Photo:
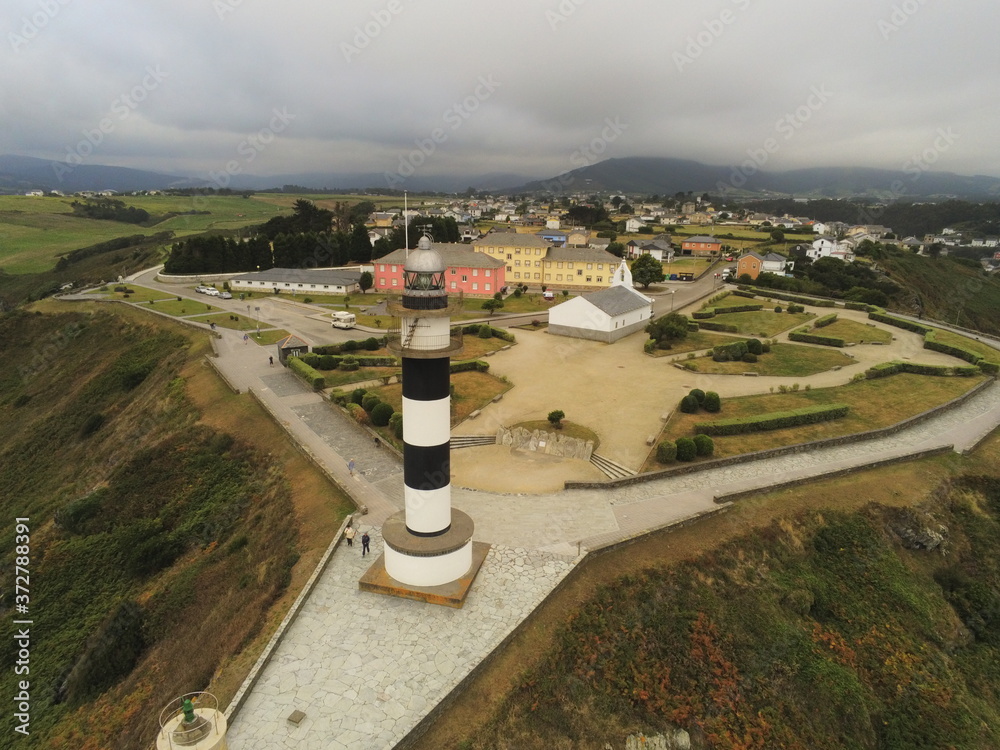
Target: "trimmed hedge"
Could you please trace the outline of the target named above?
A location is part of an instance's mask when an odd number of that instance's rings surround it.
[[[813,323],[813,328],[820,328],[833,324],[838,318],[838,313],[831,313],[817,318]]]
[[[754,299],[757,296],[752,292],[741,289],[732,290],[731,294],[742,297]]]
[[[873,366],[864,373],[867,380],[886,377],[900,373],[909,373],[921,375],[948,377],[952,376],[971,377],[980,374],[980,368],[976,366],[955,366],[922,364],[905,361],[890,361]]]
[[[709,319],[715,317],[716,313],[715,309],[711,309],[703,311],[697,311],[692,313],[692,318],[696,320],[700,320]]]
[[[810,333],[808,327],[804,327],[793,331],[788,334],[788,340],[835,347],[846,347],[846,342],[844,339]]]
[[[347,352],[362,350],[373,351],[385,345],[388,337],[384,336],[379,338],[371,337],[364,340],[352,340],[338,344],[314,346],[312,349],[313,353],[321,355],[337,355]]]
[[[385,402],[380,402],[371,410],[370,415],[373,425],[378,426],[387,426],[394,412],[392,405]]]
[[[977,353],[957,346],[936,341],[937,329],[911,321],[894,317],[885,313],[881,308],[874,308],[869,314],[869,319],[880,322],[924,335],[924,349],[941,352],[969,362],[977,367],[984,373],[993,375],[1000,372],[1000,363],[987,360]],[[1000,360],[1000,352],[998,352],[998,360]]]
[[[686,437],[682,437],[677,439],[675,443],[676,447],[676,456],[677,460],[686,462],[695,460],[697,453],[697,449],[695,441],[691,438]]]
[[[290,370],[299,377],[309,384],[316,390],[322,390],[325,386],[325,379],[318,371],[311,367],[300,357],[290,357],[286,361]]]
[[[764,288],[752,288],[749,290],[760,296],[767,297],[817,307],[836,307],[836,302],[831,299],[815,299],[803,297],[788,293]]]
[[[772,430],[817,423],[841,418],[847,415],[849,407],[846,403],[805,407],[798,409],[739,418],[734,418],[695,424],[695,431],[702,434],[719,436],[741,434],[751,432]]]
[[[845,309],[849,310],[864,311],[870,312],[876,309],[875,307],[868,304],[860,302],[846,301],[844,304]]]
[[[676,445],[671,441],[663,441],[658,444],[656,451],[656,458],[659,463],[667,464],[676,459],[677,454]]]
[[[455,373],[467,371],[474,371],[485,372],[489,370],[489,365],[487,362],[480,360],[464,360],[466,361],[450,362],[450,372]]]
[[[747,312],[755,312],[763,309],[763,304],[748,304],[728,307],[712,308],[692,313],[692,319],[701,320],[711,318],[717,315],[732,313]]]
[[[484,323],[482,324],[471,324],[461,328],[462,334],[480,334],[481,329],[485,328],[489,330],[491,336],[512,343],[516,341],[515,336],[507,331],[490,326],[489,324]]]
[[[703,330],[737,333],[739,328],[735,325],[703,321],[700,321],[696,324]]]

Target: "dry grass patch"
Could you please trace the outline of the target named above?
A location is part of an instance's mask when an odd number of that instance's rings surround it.
[[[834,323],[814,331],[818,335],[840,338],[849,343],[867,344],[876,343],[887,344],[892,341],[892,333],[881,328],[846,319],[838,319]]]
[[[979,383],[982,378],[956,378],[922,376],[904,373],[894,376],[830,388],[723,399],[721,413],[712,415],[702,411],[688,415],[676,410],[666,425],[661,440],[695,435],[697,423],[722,418],[735,418],[788,410],[809,406],[842,402],[850,405],[850,411],[846,417],[834,421],[778,430],[715,438],[715,457],[737,455],[782,446],[793,445],[831,437],[853,434],[889,426],[958,397]]]
[[[740,361],[716,362],[709,356],[691,362],[699,373],[718,374],[740,374],[746,372],[755,372],[763,376],[803,377],[826,371],[838,366],[842,367],[855,364],[855,360],[839,351],[825,347],[781,343],[771,344],[771,351],[760,355],[754,364]]]

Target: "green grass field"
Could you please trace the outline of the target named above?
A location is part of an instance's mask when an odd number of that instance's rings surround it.
[[[736,362],[716,362],[710,357],[700,358],[687,362],[688,366],[696,367],[696,372],[710,374],[741,374],[745,372],[755,372],[763,376],[775,376],[802,377],[829,370],[836,366],[847,366],[855,363],[855,360],[835,349],[784,343],[772,344],[770,353],[760,355],[756,363]]]
[[[832,324],[812,331],[818,335],[840,338],[849,343],[880,343],[887,344],[891,342],[892,338],[891,332],[875,326],[871,326],[848,319],[839,319]]]
[[[829,437],[853,434],[891,425],[958,397],[980,382],[983,378],[940,377],[901,374],[876,380],[867,380],[842,386],[726,399],[724,388],[719,389],[723,399],[721,412],[717,414],[700,413],[684,414],[677,409],[666,425],[661,440],[694,435],[696,423],[716,419],[748,416],[823,404],[846,403],[851,407],[848,415],[842,419],[794,428],[714,438],[716,457],[736,455],[768,448],[802,443]],[[651,463],[645,470],[660,467]]]
[[[730,313],[716,316],[709,322],[726,324],[736,326],[741,335],[769,337],[795,327],[800,327],[817,316],[810,313],[776,313],[766,308],[762,311],[751,312]]]
[[[717,345],[733,343],[745,339],[738,337],[704,331],[689,331],[684,340],[674,343],[670,350],[658,349],[651,353],[653,357],[667,357],[685,353],[710,349]]]

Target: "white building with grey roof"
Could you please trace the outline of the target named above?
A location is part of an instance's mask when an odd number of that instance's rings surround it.
[[[611,343],[645,328],[652,318],[653,300],[634,289],[630,270],[623,260],[614,274],[610,287],[571,299],[550,309],[548,333]]]

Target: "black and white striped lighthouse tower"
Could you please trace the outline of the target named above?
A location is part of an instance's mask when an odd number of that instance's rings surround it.
[[[468,573],[472,565],[474,524],[468,515],[451,507],[450,465],[450,357],[461,352],[461,336],[451,332],[450,313],[461,306],[461,299],[450,301],[445,280],[446,264],[424,236],[404,264],[404,290],[401,298],[390,301],[390,313],[400,318],[398,339],[391,339],[389,346],[402,360],[402,392],[405,510],[387,520],[382,529],[385,571],[393,579],[408,586],[433,587],[456,581]]]

